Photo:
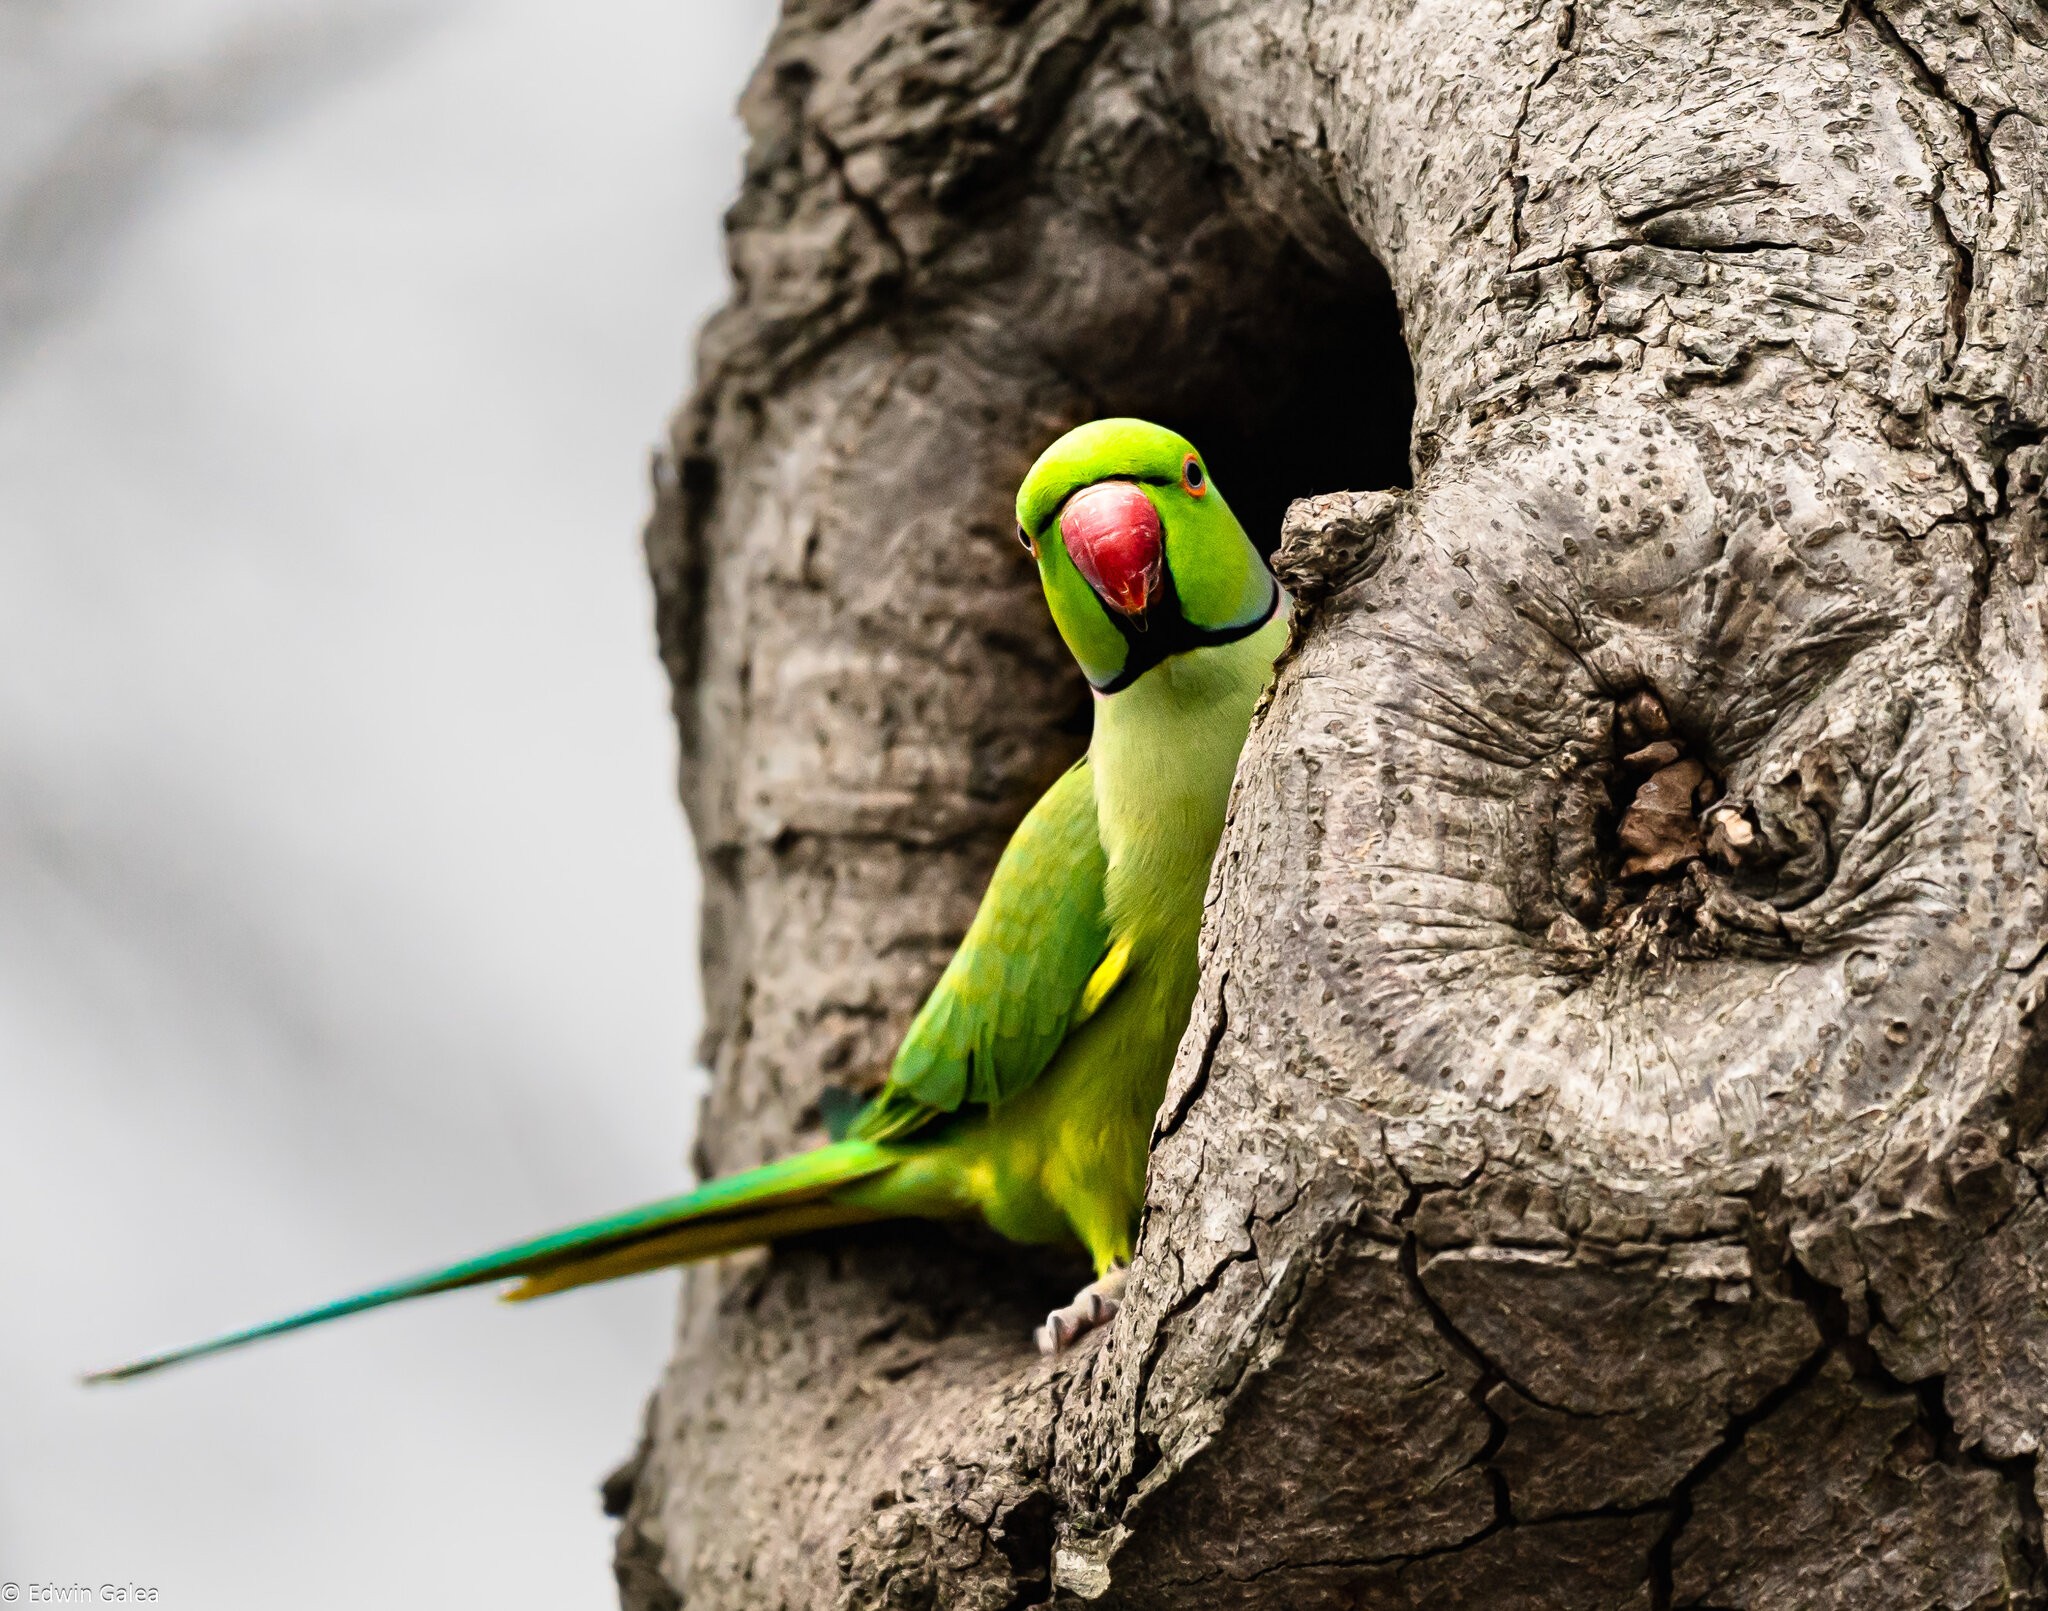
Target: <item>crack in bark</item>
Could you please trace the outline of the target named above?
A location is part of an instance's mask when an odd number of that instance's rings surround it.
[[[993,825],[925,835],[906,827],[886,827],[810,828],[782,826],[769,836],[740,839],[731,842],[736,850],[762,849],[775,856],[785,856],[803,846],[883,846],[932,853],[942,853],[1007,841],[1007,830]]]
[[[1821,1354],[1840,1353],[1857,1379],[1915,1400],[1919,1419],[1933,1437],[1937,1456],[1947,1466],[1993,1472],[2015,1497],[2023,1522],[2021,1542],[2039,1588],[2048,1584],[2048,1550],[2034,1484],[2038,1456],[2029,1454],[2002,1459],[1991,1456],[1979,1445],[1965,1445],[1946,1403],[1947,1372],[1937,1372],[1913,1382],[1901,1378],[1888,1368],[1869,1343],[1868,1333],[1857,1333],[1850,1324],[1845,1296],[1840,1290],[1808,1270],[1791,1249],[1786,1248],[1785,1269],[1795,1296],[1805,1305],[1825,1338]],[[1881,1302],[1876,1292],[1866,1291],[1864,1299],[1874,1325],[1883,1323]]]
[[[1648,1564],[1652,1611],[1674,1611],[1673,1552],[1680,1536],[1691,1518],[1693,1495],[1699,1484],[1731,1458],[1749,1431],[1793,1398],[1816,1378],[1833,1349],[1825,1340],[1794,1374],[1747,1412],[1729,1418],[1720,1441],[1692,1467],[1672,1490],[1668,1503],[1671,1516],[1664,1531],[1652,1549]]]
[[[1989,195],[1996,196],[2000,189],[1997,173],[1989,157],[1987,137],[1979,122],[1976,110],[1953,93],[1944,76],[1935,70],[1924,55],[1878,7],[1879,0],[1851,0],[1851,9],[1866,17],[1888,44],[1905,56],[1921,86],[1957,113],[1973,165],[1985,179]]]
[[[1652,241],[1636,236],[1574,246],[1541,259],[1515,265],[1513,273],[1530,274],[1544,268],[1567,263],[1580,263],[1595,254],[1636,250],[1668,253],[1677,257],[1706,257],[1759,255],[1766,252],[1800,252],[1811,256],[1813,249],[1797,242],[1762,240],[1723,244],[1675,246]],[[1565,337],[1563,342],[1594,340],[1594,336]]]
[[[1152,1145],[1155,1149],[1159,1142],[1175,1132],[1207,1087],[1213,1064],[1228,1025],[1228,994],[1229,974],[1226,968],[1219,977],[1216,992],[1216,1011],[1200,1059],[1184,1090],[1169,1112],[1164,1112],[1155,1123]]]
[[[1556,50],[1536,80],[1525,89],[1510,132],[1505,166],[1511,193],[1510,226],[1510,266],[1522,248],[1524,237],[1522,214],[1528,188],[1528,179],[1519,171],[1523,134],[1535,95],[1549,84],[1567,59],[1575,54],[1573,47],[1577,26],[1577,0],[1565,0],[1555,32]]]
[[[1169,1323],[1191,1313],[1216,1292],[1227,1272],[1244,1263],[1262,1264],[1254,1233],[1257,1226],[1274,1224],[1285,1218],[1299,1202],[1304,1188],[1298,1185],[1292,1194],[1269,1215],[1249,1214],[1242,1228],[1248,1245],[1223,1257],[1195,1286],[1180,1294],[1158,1319],[1147,1348],[1136,1369],[1137,1386],[1133,1402],[1132,1425],[1141,1425],[1149,1385],[1156,1373],[1158,1358],[1167,1345]],[[1113,1494],[1115,1502],[1129,1504],[1164,1460],[1163,1452],[1149,1436],[1140,1438],[1138,1451]],[[1227,1374],[1218,1369],[1211,1377],[1226,1398],[1241,1382],[1253,1349],[1240,1349]],[[1297,1255],[1290,1254],[1282,1260],[1266,1296],[1277,1296],[1292,1271]],[[1176,1469],[1186,1463],[1187,1454],[1176,1459]],[[1250,1317],[1256,1319],[1259,1312],[1255,1304]]]
[[[1955,114],[1973,164],[1986,183],[1988,196],[1995,197],[2000,187],[1972,109],[1953,95],[1946,82],[1876,4],[1876,0],[1850,0],[1850,9],[1865,19],[1879,38],[1908,64],[1910,75],[1924,91]],[[1934,159],[1938,185],[1929,200],[1929,222],[1956,265],[1950,291],[1948,321],[1953,350],[1945,356],[1951,370],[1968,342],[1967,306],[1975,287],[1976,271],[1974,251],[1956,236],[1942,204],[1947,188],[1946,171],[1938,156]]]
[[[897,267],[897,290],[909,292],[909,252],[897,235],[886,208],[846,175],[846,154],[830,136],[813,123],[807,130],[833,176],[840,182],[840,193],[872,230]],[[870,287],[882,287],[887,294],[885,282],[870,282]]]
[[[1487,1401],[1494,1387],[1503,1384],[1546,1408],[1554,1408],[1528,1393],[1455,1326],[1421,1279],[1418,1264],[1418,1241],[1412,1231],[1403,1237],[1396,1259],[1407,1285],[1441,1337],[1473,1364],[1479,1373],[1466,1396],[1487,1420],[1489,1436],[1470,1463],[1484,1472],[1492,1493],[1494,1512],[1491,1524],[1463,1542],[1465,1546],[1479,1541],[1515,1521],[1506,1475],[1493,1463],[1509,1433],[1509,1424]],[[1406,1224],[1421,1203],[1418,1193],[1396,1218],[1396,1223]]]
[[[1513,1378],[1457,1327],[1428,1290],[1419,1270],[1419,1244],[1412,1230],[1404,1234],[1398,1259],[1405,1279],[1440,1335],[1481,1372],[1468,1396],[1487,1418],[1492,1434],[1470,1465],[1484,1468],[1495,1486],[1496,1512],[1493,1523],[1455,1544],[1409,1554],[1281,1563],[1266,1572],[1323,1566],[1384,1565],[1448,1554],[1472,1547],[1506,1527],[1602,1518],[1629,1518],[1668,1512],[1669,1520],[1648,1561],[1652,1611],[1673,1611],[1673,1552],[1692,1516],[1694,1492],[1735,1454],[1750,1431],[1778,1412],[1813,1383],[1830,1358],[1840,1354],[1851,1366],[1856,1378],[1914,1398],[1944,1464],[1994,1472],[2013,1495],[2024,1520],[2022,1547],[2038,1581],[2048,1582],[2041,1513],[2033,1484],[2039,1456],[2028,1453],[2000,1460],[1976,1446],[1964,1447],[1946,1407],[1943,1375],[1909,1383],[1894,1376],[1850,1327],[1842,1294],[1804,1268],[1789,1247],[1783,1249],[1783,1267],[1792,1292],[1812,1317],[1822,1340],[1794,1371],[1747,1410],[1730,1416],[1716,1442],[1662,1498],[1630,1506],[1605,1506],[1544,1516],[1540,1523],[1522,1523],[1515,1518],[1505,1479],[1491,1464],[1508,1432],[1508,1424],[1485,1403],[1493,1386],[1503,1383],[1539,1407],[1578,1419],[1599,1420],[1546,1401]],[[1409,1183],[1409,1196],[1394,1218],[1397,1225],[1410,1226],[1425,1197],[1458,1189],[1452,1185],[1420,1186]],[[1874,1322],[1883,1323],[1873,1294],[1869,1295]]]

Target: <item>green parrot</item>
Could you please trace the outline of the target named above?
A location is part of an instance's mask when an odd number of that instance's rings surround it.
[[[1254,709],[1287,636],[1288,599],[1185,438],[1139,419],[1105,419],[1069,431],[1038,458],[1017,495],[1018,538],[1035,559],[1053,619],[1096,696],[1090,749],[1031,808],[1008,843],[964,939],[903,1039],[885,1085],[820,1147],[665,1199],[86,1378],[114,1381],[400,1300],[513,1278],[513,1301],[722,1254],[804,1232],[896,1217],[980,1217],[1003,1236],[1026,1243],[1078,1242],[1093,1258],[1097,1279],[1038,1329],[1039,1347],[1053,1353],[1115,1313],[1142,1203],[1150,1132],[1196,991],[1198,926],[1233,776]]]

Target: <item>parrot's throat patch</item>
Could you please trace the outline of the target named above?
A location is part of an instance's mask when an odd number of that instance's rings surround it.
[[[1097,694],[1112,695],[1124,689],[1172,656],[1197,649],[1220,646],[1240,641],[1267,626],[1280,606],[1281,589],[1269,576],[1270,595],[1265,609],[1246,622],[1221,629],[1204,629],[1189,622],[1181,610],[1169,565],[1163,567],[1158,589],[1149,607],[1135,618],[1110,609],[1104,611],[1126,641],[1127,655],[1116,676],[1103,682],[1089,676],[1090,684]]]

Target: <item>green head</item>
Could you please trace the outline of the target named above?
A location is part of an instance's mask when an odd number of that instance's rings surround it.
[[[1278,606],[1280,591],[1272,574],[1213,483],[1198,452],[1180,435],[1139,419],[1119,418],[1094,421],[1068,432],[1042,454],[1022,483],[1017,499],[1018,537],[1035,556],[1054,622],[1095,690],[1113,694],[1171,655],[1240,639],[1262,627]]]

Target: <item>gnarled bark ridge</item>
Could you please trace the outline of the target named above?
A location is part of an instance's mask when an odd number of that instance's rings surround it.
[[[801,1140],[825,1084],[873,1079],[960,931],[1008,826],[1083,740],[1086,709],[1008,534],[1008,496],[1038,446],[1090,414],[1141,411],[1196,435],[1232,498],[1277,535],[1302,624],[1246,751],[1204,928],[1204,984],[1158,1125],[1148,1211],[1127,1305],[1107,1337],[1051,1365],[1031,1355],[1025,1330],[1073,1271],[945,1231],[841,1239],[688,1280],[678,1354],[617,1499],[629,1606],[1290,1607],[1984,1607],[2040,1604],[2048,1394],[2048,1086],[2040,1012],[2048,731],[2041,494],[2048,463],[2048,15],[2030,0],[1529,0],[1168,3],[793,0],[746,101],[754,152],[731,228],[735,286],[662,469],[650,542],[705,874],[713,1061],[704,1163],[730,1169]]]

